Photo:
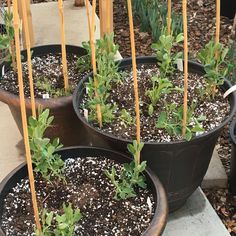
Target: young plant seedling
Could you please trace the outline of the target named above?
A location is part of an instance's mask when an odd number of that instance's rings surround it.
[[[60,156],[61,155],[54,153],[63,146],[59,141],[58,137],[54,139],[53,142],[50,142],[50,139],[43,137],[46,130],[51,124],[54,118],[55,117],[49,116],[49,109],[47,109],[39,112],[38,118],[30,117],[29,120],[29,126],[28,128],[30,147],[32,155],[32,161],[35,166],[34,171],[39,172],[42,176],[42,177],[48,181],[50,181],[51,177],[57,177],[64,180],[63,174],[64,170],[64,162]]]
[[[129,126],[133,124],[134,124],[135,121],[131,115],[126,109],[122,109],[119,118],[125,127]]]
[[[40,77],[37,81],[35,85],[38,89],[43,90],[48,94],[50,98],[55,98],[64,96],[68,96],[71,95],[72,91],[72,89],[70,86],[69,88],[65,90],[64,88],[60,89],[54,89],[51,83],[48,79],[44,77]]]
[[[118,46],[113,44],[113,39],[114,35],[113,34],[109,35],[105,35],[103,39],[97,40],[96,45],[96,55],[97,67],[98,71],[96,77],[97,84],[96,89],[94,82],[91,77],[86,84],[86,88],[88,95],[89,99],[86,105],[87,108],[89,108],[89,120],[97,120],[97,105],[100,105],[102,117],[102,122],[106,124],[112,122],[114,118],[114,112],[116,108],[116,104],[111,104],[107,102],[111,88],[111,83],[113,82],[117,83],[121,81],[121,76],[118,70],[118,65],[115,61],[115,56],[118,50]],[[94,96],[96,92],[97,96]]]
[[[0,49],[2,50],[7,49],[9,53],[7,57],[4,59],[8,62],[12,62],[12,66],[15,72],[16,69],[15,66],[15,52],[13,47],[12,46],[12,45],[14,41],[14,35],[13,18],[13,14],[10,12],[4,10],[4,21],[6,29],[6,33],[2,34],[0,34]]]
[[[49,236],[53,235],[58,236],[72,236],[74,235],[75,225],[82,217],[82,215],[80,211],[80,209],[73,210],[70,202],[68,206],[67,206],[63,202],[63,211],[64,213],[62,215],[56,214],[52,211],[48,213],[46,209],[43,209],[41,220],[42,224],[42,232],[43,236]],[[41,236],[38,230],[35,231],[36,235],[37,236]],[[53,228],[52,224],[54,220],[55,225]]]
[[[115,190],[115,194],[114,199],[118,200],[131,198],[136,196],[135,188],[137,187],[146,188],[145,178],[142,174],[146,167],[146,161],[144,161],[140,163],[140,153],[144,145],[145,144],[141,142],[139,145],[135,139],[132,144],[128,144],[127,148],[128,148],[129,152],[133,155],[133,161],[129,163],[125,163],[120,175],[117,172],[114,166],[112,168],[111,172],[107,171],[105,173],[107,176],[111,181],[114,186]]]
[[[159,39],[157,43],[152,44],[152,49],[156,50],[157,64],[159,65],[160,75],[161,78],[165,78],[173,73],[175,69],[175,64],[177,64],[177,60],[182,58],[182,52],[174,53],[172,51],[174,44],[177,44],[183,41],[183,35],[182,33],[178,34],[175,38],[174,36],[167,33],[167,29],[165,27],[162,31],[162,34]]]
[[[64,203],[63,206],[64,215],[56,215],[55,220],[56,218],[57,226],[56,224],[56,229],[54,230],[55,236],[73,236],[74,234],[75,225],[82,217],[80,210],[80,209],[73,210],[70,202],[68,206],[67,207]]]
[[[225,60],[228,52],[229,50],[228,48],[224,48],[222,44],[220,43],[215,43],[212,39],[207,45],[206,43],[205,48],[204,48],[199,52],[197,56],[200,61],[204,66],[204,69],[206,73],[205,76],[207,84],[205,89],[205,93],[208,98],[214,98],[216,92],[216,87],[223,84],[224,83],[224,79],[223,79],[227,74],[229,69]]]
[[[182,124],[183,110],[183,106],[177,107],[177,105],[173,103],[173,104],[168,105],[168,104],[165,106],[166,110],[161,112],[157,122],[156,125],[157,128],[165,129],[169,135],[172,135],[181,136],[182,132]],[[187,122],[186,129],[186,133],[185,137],[187,141],[191,140],[192,137],[194,133],[203,132],[204,132],[204,128],[202,126],[201,122],[205,120],[207,118],[203,116],[198,117],[194,117],[194,111],[196,107],[197,103],[193,102],[189,108],[188,107]]]

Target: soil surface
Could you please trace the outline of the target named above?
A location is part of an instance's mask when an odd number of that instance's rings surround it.
[[[162,95],[154,107],[154,111],[152,115],[149,115],[148,110],[149,105],[151,102],[146,93],[148,90],[152,89],[152,84],[151,77],[159,75],[159,70],[156,65],[139,65],[137,72],[139,80],[139,89],[141,121],[141,139],[146,142],[165,142],[182,140],[182,135],[171,135],[164,129],[155,127],[162,111],[168,111],[167,105],[174,104],[178,105],[183,103],[183,91],[175,90],[179,88],[183,88],[183,73],[179,71],[175,71],[173,75],[170,76],[169,80],[172,81],[173,89],[167,94]],[[121,118],[121,112],[124,108],[133,117],[135,117],[133,83],[133,76],[131,70],[127,70],[121,83],[113,83],[107,103],[118,106],[117,107],[114,112],[115,118],[111,123],[105,124],[102,128],[102,132],[114,135],[116,137],[122,138],[130,140],[135,139],[136,131],[135,121],[128,124]],[[230,109],[229,102],[223,98],[223,93],[220,91],[217,92],[215,98],[210,100],[205,97],[201,98],[199,94],[199,89],[205,86],[205,79],[204,77],[194,73],[189,73],[188,100],[188,106],[196,102],[196,108],[193,108],[193,117],[197,119],[197,118],[205,116],[205,120],[202,122],[202,126],[205,132],[211,130],[220,125],[225,118],[229,113]],[[89,113],[91,112],[86,105],[89,98],[85,95],[80,106],[81,116],[84,112],[83,107],[87,108]],[[189,126],[190,130],[196,125],[195,119],[191,119]],[[97,122],[91,122],[91,124],[98,129],[99,129]],[[177,113],[177,108],[173,111]],[[199,135],[203,133],[201,132],[196,134]],[[170,111],[171,116],[174,114]]]
[[[32,64],[34,85],[35,98],[49,98],[56,95],[51,95],[51,91],[59,91],[63,90],[64,86],[64,81],[62,65],[62,59],[61,54],[48,54],[46,55],[32,58]],[[13,94],[18,95],[19,93],[18,81],[17,74],[13,70],[8,68],[5,65],[2,70],[3,76],[0,80],[0,88]],[[68,76],[69,84],[71,91],[75,88],[80,80],[85,76],[86,72],[84,73],[80,73],[76,65],[78,58],[78,56],[74,54],[68,54],[67,56]],[[25,94],[28,97],[30,97],[29,81],[28,76],[28,63],[23,61],[22,65]],[[44,85],[42,88],[42,83]],[[40,85],[37,84],[40,83]]]
[[[37,174],[35,180],[39,209],[45,208],[48,212],[53,211],[59,214],[63,214],[61,211],[63,203],[71,203],[74,209],[80,208],[82,219],[76,224],[75,231],[75,235],[80,236],[102,235],[107,236],[113,235],[136,236],[141,235],[149,225],[154,213],[155,206],[153,194],[147,189],[136,189],[137,196],[129,199],[120,201],[114,200],[114,188],[112,184],[108,179],[104,173],[105,169],[110,171],[113,165],[119,174],[122,166],[114,161],[102,157],[98,158],[94,157],[86,157],[88,158],[67,159],[65,163],[65,178],[66,182],[53,180],[51,183],[45,181]],[[22,180],[6,197],[4,201],[3,217],[1,224],[3,229],[6,233],[6,236],[26,236],[33,235],[34,227],[34,219],[32,210],[30,190],[28,178]],[[150,199],[153,208],[150,209],[148,203]],[[53,230],[53,226],[50,228]]]

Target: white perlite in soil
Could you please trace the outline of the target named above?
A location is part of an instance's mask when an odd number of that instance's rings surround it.
[[[40,209],[45,208],[50,211],[61,213],[63,203],[72,203],[73,208],[80,208],[82,214],[82,218],[75,227],[75,235],[81,236],[102,235],[106,236],[115,235],[131,235],[136,236],[141,235],[147,229],[154,214],[155,205],[152,193],[147,189],[139,189],[136,197],[131,199],[119,201],[114,200],[114,187],[104,174],[104,170],[110,170],[113,165],[119,173],[121,169],[121,165],[108,159],[101,157],[86,157],[88,158],[67,159],[65,163],[65,173],[66,183],[54,181],[51,184],[41,179],[37,173],[36,178],[36,183],[38,202]],[[28,179],[24,179],[5,197],[4,204],[3,215],[1,225],[7,236],[24,236],[34,235],[33,230],[35,226],[34,222],[29,185]]]

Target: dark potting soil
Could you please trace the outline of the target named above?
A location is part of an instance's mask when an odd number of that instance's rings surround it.
[[[148,113],[148,107],[151,102],[149,98],[145,93],[147,90],[152,88],[151,76],[152,77],[159,74],[159,70],[156,65],[140,65],[138,69],[139,92],[140,102],[141,128],[141,139],[146,142],[165,142],[181,140],[182,136],[170,136],[164,129],[156,128],[156,123],[161,112],[163,111],[166,104],[177,104],[178,106],[183,103],[183,92],[173,90],[171,93],[163,95],[157,103],[157,104],[154,108],[154,113],[150,116]],[[205,116],[206,118],[202,123],[205,132],[211,130],[220,125],[225,118],[229,114],[230,108],[228,100],[223,98],[223,94],[221,91],[217,91],[214,99],[210,100],[205,98],[201,99],[198,92],[205,86],[205,81],[204,77],[193,73],[189,73],[188,80],[188,105],[192,104],[192,102],[198,102],[193,114],[196,119],[201,116]],[[115,111],[115,117],[114,121],[108,124],[104,124],[101,130],[105,133],[112,134],[117,137],[127,139],[127,140],[134,139],[136,134],[136,127],[134,124],[126,125],[120,118],[122,108],[125,109],[130,113],[132,117],[135,117],[133,82],[132,72],[126,70],[127,74],[121,83],[113,84],[108,101],[109,103],[118,105]],[[183,72],[177,71],[169,78],[175,87],[183,88]],[[87,94],[85,95],[82,102],[80,105],[80,111],[83,115],[85,105],[88,100]],[[95,121],[90,123],[99,130],[97,122]],[[195,134],[198,135],[203,134],[200,132]],[[194,125],[193,121],[190,125]]]
[[[80,208],[82,219],[76,224],[75,231],[76,236],[98,236],[125,235],[136,236],[141,235],[146,230],[150,223],[154,214],[155,205],[152,193],[147,189],[137,189],[137,197],[120,201],[114,200],[114,188],[112,184],[108,179],[104,173],[105,169],[110,171],[113,165],[119,174],[122,166],[111,160],[104,158],[86,157],[88,158],[67,159],[65,162],[65,175],[66,183],[54,180],[52,183],[47,182],[40,177],[39,174],[36,174],[35,182],[39,208],[41,209],[46,208],[48,212],[51,211],[61,214],[62,207],[63,203],[72,203],[73,209]],[[1,225],[7,236],[25,236],[34,235],[34,221],[29,184],[28,178],[22,180],[5,198],[4,203],[3,215]],[[151,210],[148,202],[151,202]]]
[[[47,93],[47,91],[40,88],[36,86],[37,81],[44,81],[45,79],[50,81],[51,89],[56,90],[64,88],[64,81],[62,65],[62,57],[60,53],[56,54],[51,54],[51,53],[43,56],[37,57],[32,57],[32,64],[34,85],[35,97],[38,98],[43,98]],[[79,72],[76,63],[78,59],[78,56],[74,54],[68,54],[67,57],[68,77],[70,89],[73,90],[80,80],[85,76],[86,72],[84,73]],[[4,67],[2,71],[4,75],[0,81],[0,88],[13,94],[18,95],[19,93],[18,80],[17,75],[12,69],[8,70]],[[30,97],[30,93],[28,75],[28,62],[23,62],[22,64],[25,96]]]

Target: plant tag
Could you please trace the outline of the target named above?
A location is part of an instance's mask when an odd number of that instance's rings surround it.
[[[2,78],[5,74],[5,65],[3,65],[2,70]]]
[[[87,122],[88,120],[88,110],[84,108],[83,111],[84,109],[84,116]]]
[[[152,211],[152,204],[150,198],[148,196],[147,201],[147,203],[149,208],[149,212],[151,215]]]
[[[49,99],[50,98],[48,93],[42,95],[43,99]]]
[[[183,60],[181,59],[177,59],[177,68],[179,71],[183,71]]]
[[[225,98],[233,92],[236,91],[236,85],[235,85],[231,87],[224,93],[223,97]]]
[[[88,94],[89,90],[88,86],[87,88],[86,86],[86,94]]]

